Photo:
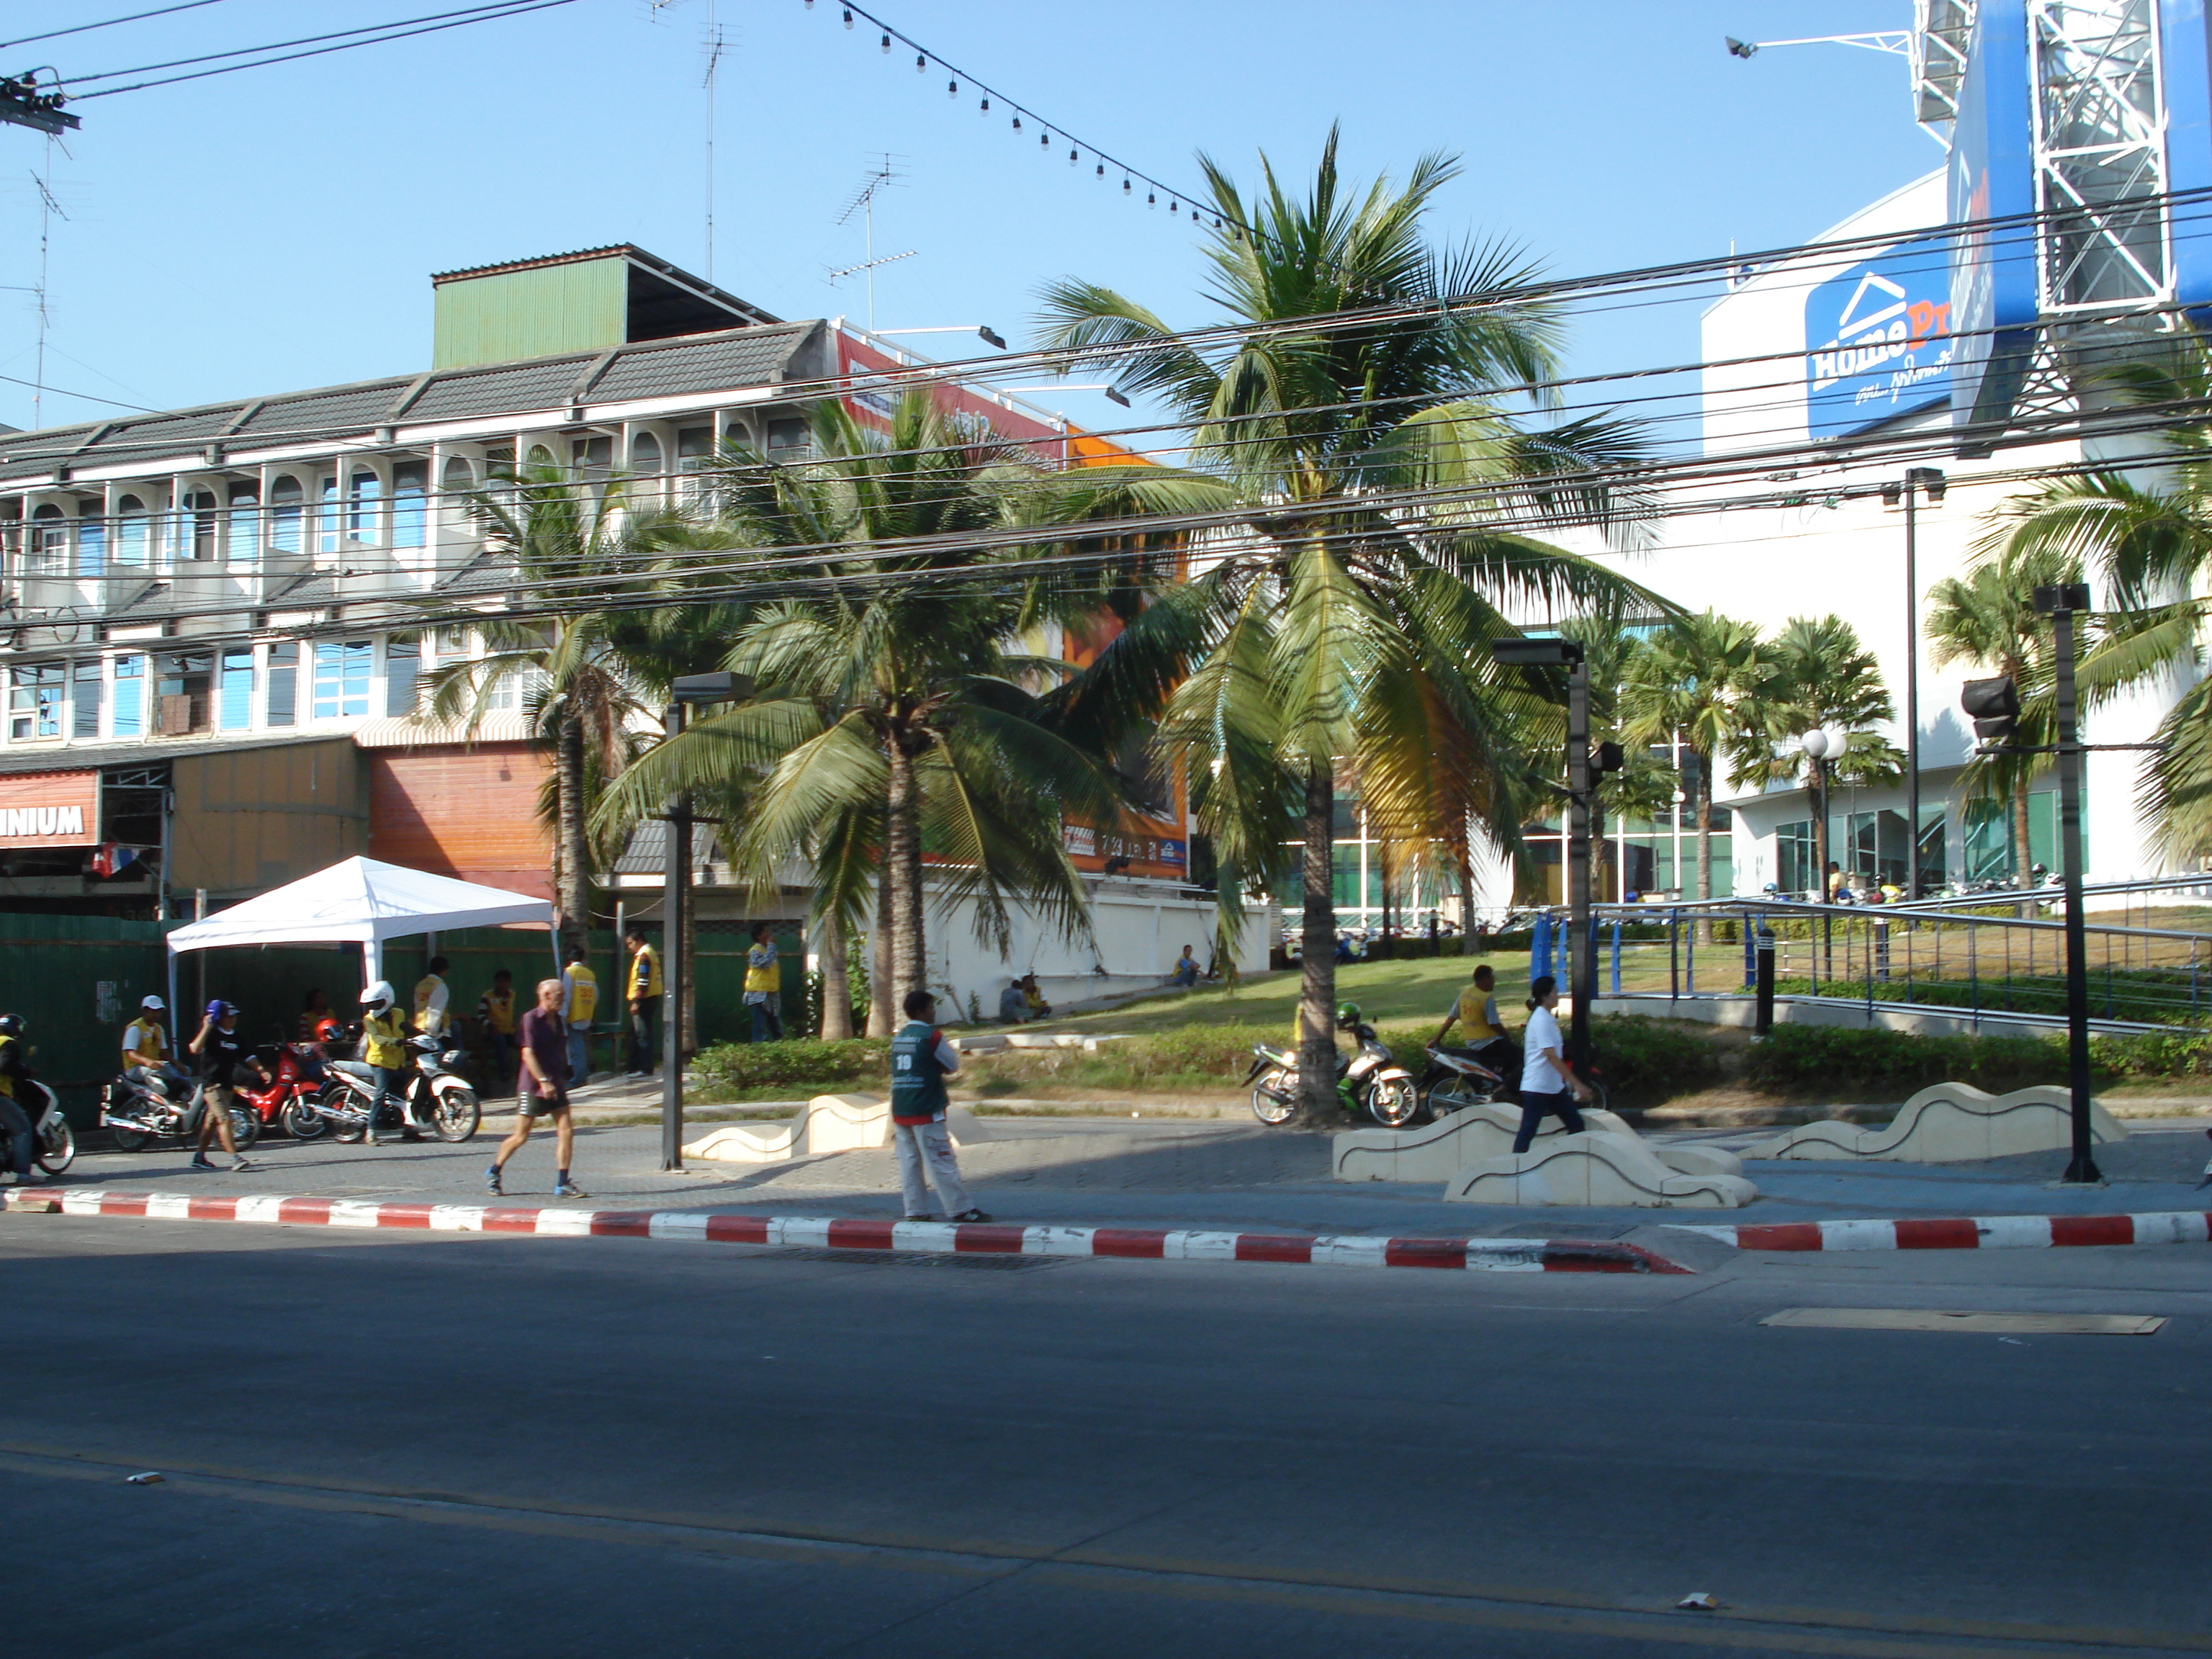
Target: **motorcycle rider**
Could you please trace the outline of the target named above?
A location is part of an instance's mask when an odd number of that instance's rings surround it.
[[[396,994],[389,981],[379,980],[362,992],[361,1000],[364,1009],[362,1059],[376,1074],[377,1087],[368,1111],[364,1139],[366,1146],[378,1145],[376,1124],[387,1098],[398,1103],[404,1127],[404,1138],[411,1141],[422,1138],[409,1117],[404,1018],[398,1009]]]
[[[1446,1036],[1456,1024],[1464,1030],[1461,1047],[1471,1057],[1481,1061],[1503,1078],[1516,1078],[1520,1057],[1504,1026],[1495,993],[1495,973],[1486,962],[1475,967],[1469,987],[1463,988],[1432,1041],[1431,1047],[1443,1047]]]
[[[15,1097],[18,1081],[28,1081],[32,1075],[24,1060],[21,1037],[24,1027],[21,1017],[12,1012],[0,1014],[0,1132],[7,1134],[10,1164],[19,1185],[31,1184],[44,1179],[36,1162],[36,1132],[27,1112]]]
[[[125,1078],[166,1097],[175,1094],[173,1086],[187,1080],[185,1074],[168,1060],[167,1033],[158,1016],[167,1010],[161,997],[149,994],[142,1000],[140,1016],[125,1028],[122,1042],[122,1061]]]
[[[240,1012],[236,1006],[218,998],[207,1004],[203,1026],[188,1045],[190,1052],[199,1057],[202,1068],[202,1093],[197,1148],[190,1167],[202,1171],[216,1169],[207,1155],[210,1141],[219,1138],[224,1152],[234,1158],[232,1169],[239,1171],[254,1167],[236,1148],[230,1117],[234,1074],[241,1066],[258,1073],[265,1083],[269,1074],[236,1028]]]

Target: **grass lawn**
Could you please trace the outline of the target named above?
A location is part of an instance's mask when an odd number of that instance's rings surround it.
[[[1479,958],[1439,957],[1340,964],[1337,969],[1337,1000],[1358,1002],[1369,1022],[1381,1027],[1435,1029],[1479,962],[1488,962],[1496,971],[1501,1010],[1516,1026],[1523,1016],[1528,966],[1527,951],[1498,951]],[[1236,992],[1216,987],[1164,992],[1107,1012],[1043,1022],[1044,1029],[1146,1034],[1207,1024],[1243,1024],[1289,1030],[1298,996],[1299,974],[1293,970],[1248,976]]]

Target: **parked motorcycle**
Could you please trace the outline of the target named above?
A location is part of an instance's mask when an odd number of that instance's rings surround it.
[[[1423,1112],[1432,1118],[1474,1104],[1516,1104],[1513,1085],[1501,1072],[1486,1064],[1475,1054],[1431,1045],[1425,1049],[1431,1064],[1420,1086]],[[1477,1052],[1500,1059],[1490,1046]]]
[[[34,1137],[34,1160],[47,1174],[59,1176],[70,1166],[76,1153],[74,1136],[52,1091],[35,1079],[18,1079],[15,1097],[15,1103],[31,1121]]]
[[[264,1127],[273,1127],[285,1121],[285,1111],[295,1100],[313,1098],[326,1086],[326,1079],[312,1075],[304,1052],[297,1046],[288,1042],[276,1045],[270,1079],[265,1083],[258,1079],[235,1083],[234,1091],[239,1100],[253,1111]]]
[[[407,1115],[428,1126],[439,1140],[453,1144],[471,1139],[481,1123],[481,1105],[475,1090],[452,1066],[461,1053],[454,1038],[426,1033],[408,1041],[413,1063],[406,1083]],[[325,1063],[331,1080],[318,1094],[296,1097],[283,1109],[285,1127],[297,1139],[310,1139],[331,1132],[340,1141],[359,1141],[367,1132],[378,1085],[374,1068],[359,1061],[334,1060]],[[404,1127],[398,1105],[389,1102],[375,1127],[378,1133],[398,1133]]]
[[[1413,1074],[1399,1064],[1370,1025],[1359,1024],[1352,1028],[1360,1047],[1337,1080],[1338,1095],[1347,1112],[1364,1113],[1382,1127],[1400,1127],[1412,1121],[1420,1104]],[[1273,1127],[1289,1121],[1297,1110],[1297,1070],[1296,1056],[1263,1043],[1254,1045],[1255,1062],[1244,1082],[1252,1085],[1251,1107],[1259,1121]]]
[[[196,1138],[206,1103],[206,1085],[173,1073],[159,1085],[149,1085],[125,1077],[111,1081],[102,1096],[98,1123],[110,1131],[116,1150],[127,1152],[141,1151],[165,1136],[184,1140]],[[234,1096],[228,1108],[234,1146],[243,1152],[258,1139],[261,1126],[259,1115]]]

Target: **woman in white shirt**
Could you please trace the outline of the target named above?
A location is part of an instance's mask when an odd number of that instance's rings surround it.
[[[1559,998],[1554,977],[1544,975],[1533,981],[1528,1006],[1532,1012],[1524,1030],[1524,1059],[1521,1082],[1522,1116],[1512,1149],[1516,1155],[1528,1151],[1546,1115],[1558,1115],[1571,1134],[1583,1133],[1585,1125],[1574,1103],[1589,1099],[1591,1091],[1573,1073],[1564,1055],[1564,1042],[1554,1012]]]

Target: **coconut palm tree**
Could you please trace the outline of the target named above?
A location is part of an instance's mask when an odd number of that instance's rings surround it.
[[[1932,643],[1931,663],[1938,668],[1960,662],[2012,678],[2023,702],[2018,742],[2034,748],[2055,743],[2055,643],[2051,617],[2036,612],[2032,599],[2035,587],[2081,580],[2079,563],[2045,546],[2001,550],[1995,562],[1983,563],[1966,576],[1945,579],[1930,589],[1924,632]],[[2048,768],[2050,757],[2033,754],[2002,754],[1973,759],[1964,780],[1977,794],[2009,804],[2016,886],[2030,886],[2029,793],[2032,781]]]
[[[641,623],[609,602],[640,589],[675,527],[665,517],[631,511],[619,482],[587,483],[556,467],[532,467],[506,483],[471,495],[466,505],[490,554],[511,561],[518,589],[556,580],[591,597],[585,609],[522,621],[489,616],[473,624],[488,648],[483,658],[443,664],[426,677],[419,720],[477,729],[495,704],[518,704],[530,728],[554,750],[553,794],[557,921],[565,949],[582,950],[586,941],[594,850],[586,830],[595,787],[620,773],[632,754],[632,731],[647,706],[640,695],[649,688],[656,625]]]
[[[1698,834],[1695,898],[1702,902],[1712,896],[1712,823],[1716,760],[1743,723],[1742,702],[1756,687],[1767,665],[1755,626],[1707,611],[1650,635],[1629,664],[1621,691],[1623,740],[1638,745],[1680,742],[1692,759],[1692,799]],[[1711,944],[1711,922],[1699,923],[1706,943]]]
[[[1190,778],[1194,809],[1218,858],[1224,936],[1239,929],[1246,886],[1273,884],[1285,842],[1301,842],[1304,937],[1300,1025],[1304,1109],[1310,1119],[1334,1110],[1332,829],[1339,769],[1356,777],[1370,821],[1401,870],[1464,854],[1470,824],[1500,847],[1515,847],[1528,799],[1522,734],[1564,695],[1540,674],[1499,672],[1486,641],[1518,631],[1507,616],[1667,608],[1603,567],[1529,538],[1522,526],[1546,518],[1619,526],[1619,499],[1584,483],[1589,469],[1633,453],[1621,427],[1600,418],[1526,429],[1508,411],[1511,398],[1551,373],[1562,323],[1553,309],[1507,298],[1534,270],[1516,250],[1494,244],[1443,250],[1424,240],[1423,216],[1459,167],[1440,154],[1419,160],[1402,188],[1380,178],[1361,191],[1340,180],[1332,129],[1310,190],[1296,196],[1261,157],[1261,188],[1251,202],[1213,161],[1200,157],[1218,224],[1207,242],[1211,298],[1230,325],[1218,344],[1186,343],[1153,311],[1103,286],[1068,279],[1045,289],[1037,342],[1068,367],[1109,367],[1121,386],[1156,396],[1193,429],[1192,462],[1232,489],[1244,522],[1195,547],[1194,580],[1164,592],[1111,645],[1090,679],[1121,687],[1130,718],[1161,717],[1158,743]]]
[[[601,812],[612,823],[642,813],[664,794],[747,779],[749,817],[730,847],[734,866],[758,887],[772,885],[794,855],[810,864],[817,924],[847,933],[875,910],[879,939],[871,1029],[886,1029],[907,993],[927,984],[924,855],[944,899],[974,902],[979,940],[1005,951],[1018,900],[1067,936],[1088,933],[1088,895],[1064,848],[1063,816],[1111,822],[1125,801],[1110,768],[1054,699],[1066,665],[1024,645],[1042,629],[1096,612],[1117,577],[1032,571],[1039,553],[1067,545],[1064,524],[1129,510],[1178,511],[1218,498],[1218,488],[1148,467],[1051,470],[978,425],[945,413],[920,389],[901,399],[886,434],[863,426],[834,400],[812,411],[813,459],[787,465],[732,449],[708,482],[718,517],[691,538],[740,568],[724,582],[754,593],[734,614],[721,661],[754,682],[754,694],[644,753],[610,792]]]
[[[1894,710],[1874,653],[1863,647],[1851,625],[1838,616],[1791,618],[1766,647],[1764,665],[1736,705],[1739,723],[1726,745],[1732,772],[1741,781],[1765,785],[1796,777],[1805,789],[1814,830],[1815,887],[1826,896],[1826,872],[1831,858],[1827,822],[1820,800],[1820,765],[1803,754],[1798,739],[1810,731],[1839,729],[1847,734],[1847,748],[1830,766],[1831,779],[1849,786],[1892,782],[1903,776],[1903,756],[1895,745],[1866,727],[1893,719]]]

